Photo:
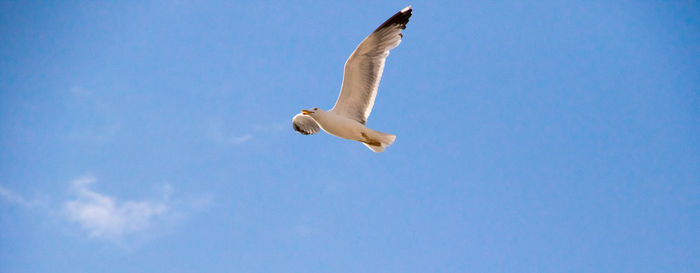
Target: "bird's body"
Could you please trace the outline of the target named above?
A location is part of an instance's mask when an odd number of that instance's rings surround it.
[[[384,133],[367,128],[365,124],[373,107],[386,58],[389,54],[389,51],[399,45],[403,36],[401,32],[405,27],[412,14],[412,10],[410,6],[401,10],[382,24],[370,35],[361,42],[346,62],[341,92],[333,109],[326,111],[316,108],[309,110],[304,110],[293,118],[293,126],[296,131],[306,135],[318,133],[321,129],[332,135],[342,138],[361,142],[371,149],[376,152],[382,152],[395,141],[396,135]]]
[[[366,129],[366,126],[352,119],[337,114],[332,111],[324,111],[322,112],[318,112],[313,118],[325,132],[338,137],[346,139],[360,141],[361,132]]]
[[[379,132],[368,128],[364,125],[357,121],[336,113],[333,111],[326,111],[318,110],[314,113],[313,118],[320,127],[324,131],[331,135],[345,139],[358,141],[363,143],[375,152],[383,151],[385,147],[391,145],[395,139],[395,135]]]

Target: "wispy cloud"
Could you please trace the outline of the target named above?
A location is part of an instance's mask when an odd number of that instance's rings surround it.
[[[303,237],[308,237],[312,232],[312,230],[310,226],[306,225],[297,225],[294,229],[294,231],[298,236]]]
[[[69,89],[69,91],[70,93],[75,96],[87,96],[92,94],[93,93],[89,91],[81,86],[74,86]]]
[[[6,202],[8,202],[13,204],[31,208],[34,207],[38,206],[42,203],[37,200],[32,199],[32,200],[26,198],[21,195],[10,190],[2,186],[0,186],[0,198],[1,198]]]
[[[286,126],[280,123],[258,124],[242,126],[237,126],[238,130],[244,129],[244,132],[234,133],[222,121],[214,121],[209,123],[208,134],[211,139],[217,142],[225,144],[232,144],[239,145],[247,142],[257,137],[276,132],[282,131]]]
[[[128,247],[141,240],[166,233],[173,225],[187,218],[189,214],[207,209],[212,203],[215,197],[211,194],[201,194],[180,196],[175,194],[173,189],[168,183],[162,186],[154,197],[146,200],[121,200],[113,196],[93,189],[97,181],[94,176],[86,175],[72,180],[69,189],[71,196],[56,203],[52,202],[44,195],[38,195],[42,198],[29,198],[0,184],[0,205],[9,205],[40,212],[49,217],[59,217],[61,222],[68,221],[71,225],[71,230],[78,226],[78,231],[90,238],[103,239],[121,246]]]
[[[87,232],[90,237],[110,239],[119,239],[126,235],[149,228],[157,221],[166,217],[170,214],[170,208],[165,202],[143,201],[119,201],[114,197],[94,191],[91,187],[97,180],[91,176],[85,176],[73,180],[71,184],[72,190],[77,198],[65,202],[63,207],[68,218],[72,222],[79,224],[83,230]],[[165,199],[169,196],[171,189],[166,186]]]
[[[253,126],[253,130],[256,132],[277,132],[282,131],[286,128],[291,128],[291,120],[289,125],[285,123],[275,123],[257,124]]]
[[[240,135],[242,136],[233,137],[229,138],[229,141],[234,144],[241,144],[248,141],[249,140],[253,137],[251,134]]]
[[[208,129],[210,138],[217,142],[222,143],[229,144],[233,144],[237,145],[242,144],[252,139],[253,135],[249,133],[241,134],[234,134],[226,132],[225,128],[221,122],[211,122]]]
[[[117,123],[113,123],[101,127],[81,130],[76,130],[68,132],[65,137],[70,140],[90,143],[100,145],[104,144],[113,139],[116,134],[120,131],[121,125]]]

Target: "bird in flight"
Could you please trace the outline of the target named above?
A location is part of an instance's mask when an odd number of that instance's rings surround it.
[[[343,80],[340,94],[334,107],[327,111],[317,108],[302,111],[293,118],[293,129],[304,135],[316,134],[322,129],[330,134],[341,138],[358,141],[362,143],[374,152],[382,152],[395,141],[396,135],[380,132],[367,128],[365,124],[372,110],[377,93],[378,87],[389,51],[399,45],[403,36],[402,31],[406,26],[412,14],[412,8],[408,6],[398,12],[382,24],[360,43],[345,63]]]

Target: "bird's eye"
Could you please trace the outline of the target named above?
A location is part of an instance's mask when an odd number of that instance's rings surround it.
[[[318,108],[314,108],[313,110],[318,110]]]

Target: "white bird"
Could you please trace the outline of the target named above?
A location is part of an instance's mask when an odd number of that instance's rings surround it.
[[[322,129],[332,135],[342,138],[361,142],[376,153],[382,152],[395,141],[396,135],[385,133],[366,128],[365,124],[372,110],[376,96],[378,87],[389,51],[399,45],[403,36],[401,32],[405,28],[412,14],[412,8],[408,6],[394,15],[382,24],[371,34],[362,41],[346,61],[344,69],[344,75],[340,94],[334,107],[328,111],[317,108],[309,110],[303,110],[293,118],[293,128],[301,134],[308,135],[317,133]]]

